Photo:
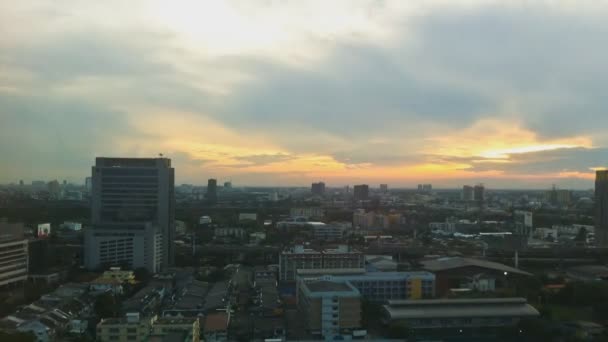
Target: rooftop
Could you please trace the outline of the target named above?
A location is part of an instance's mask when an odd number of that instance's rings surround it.
[[[347,283],[328,281],[321,280],[323,281],[318,281],[304,284],[310,292],[348,292],[352,291],[351,287]]]
[[[531,274],[527,272],[502,264],[485,260],[471,258],[455,257],[447,257],[422,261],[423,268],[432,272],[442,271],[467,267],[477,267],[491,269],[496,271],[531,276]]]
[[[607,267],[603,265],[585,265],[581,266],[578,266],[569,268],[569,271],[571,271],[579,273],[583,273],[600,278],[608,278],[608,267]]]
[[[228,326],[228,317],[227,313],[219,312],[220,313],[215,313],[207,315],[205,319],[204,328],[204,332],[206,333],[220,331],[225,331]]]
[[[456,318],[489,317],[534,317],[539,315],[539,312],[522,298],[487,298],[483,299],[463,299],[407,300],[388,301],[388,305],[384,305],[384,309],[392,319]]]

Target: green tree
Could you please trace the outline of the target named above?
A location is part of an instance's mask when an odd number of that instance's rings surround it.
[[[11,333],[0,331],[0,341],[7,342],[32,342],[36,341],[36,339],[34,335],[30,333],[26,333],[20,332]]]
[[[576,237],[575,236],[575,241],[586,241],[587,235],[588,233],[586,228],[582,226],[578,233]]]
[[[403,323],[392,323],[388,326],[387,333],[387,337],[394,339],[400,339],[407,338],[410,334],[410,329]]]
[[[134,272],[135,280],[142,283],[147,283],[151,278],[151,276],[149,272],[146,268],[141,267],[134,270]]]
[[[115,297],[111,294],[107,293],[99,296],[96,301],[94,309],[98,317],[102,318],[106,318],[117,317],[119,312],[119,304]]]

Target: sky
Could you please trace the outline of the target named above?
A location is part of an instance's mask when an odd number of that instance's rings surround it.
[[[80,183],[89,175],[96,156],[155,157],[161,154],[172,159],[177,183],[204,184],[209,177],[239,185],[304,186],[321,179],[329,186],[388,183],[391,187],[409,187],[428,182],[438,188],[480,183],[499,188],[593,188],[594,170],[608,166],[608,103],[605,89],[608,78],[608,1],[584,0],[561,1],[421,0],[347,0],[123,1],[22,0],[0,2],[0,179],[1,183],[57,179]]]

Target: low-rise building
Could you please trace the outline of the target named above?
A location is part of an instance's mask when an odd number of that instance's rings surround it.
[[[601,265],[582,265],[569,268],[566,273],[568,277],[574,280],[581,281],[589,282],[594,281],[604,281],[608,280],[608,267]]]
[[[512,326],[517,324],[521,318],[538,317],[539,313],[535,308],[528,304],[524,298],[484,298],[482,299],[442,299],[420,300],[403,300],[389,301],[383,308],[385,314],[384,321],[393,323],[397,322],[406,324],[409,328],[418,329],[469,328],[494,327]]]
[[[159,337],[171,335],[174,336],[179,336],[180,341],[187,341],[198,342],[200,329],[199,319],[197,317],[189,318],[158,318],[157,316],[143,317],[138,313],[127,313],[125,317],[121,318],[116,318],[102,319],[97,326],[97,341],[117,341],[121,342],[134,341],[149,341]]]
[[[210,342],[222,342],[227,341],[229,318],[228,314],[223,312],[218,312],[210,314],[205,317],[205,321],[203,329],[204,340]]]
[[[214,236],[217,238],[222,238],[229,237],[241,239],[245,237],[246,233],[247,233],[245,229],[237,227],[220,227],[214,229]]]
[[[493,286],[492,288],[488,288],[487,291],[493,291],[497,289],[509,286],[510,282],[515,281],[520,277],[527,277],[532,275],[522,270],[502,264],[480,259],[457,257],[445,257],[443,258],[431,259],[421,261],[422,268],[435,274],[436,280],[435,290],[437,296],[443,296],[448,294],[451,290],[456,289],[469,288],[476,277],[486,279],[485,284]],[[486,282],[490,278],[494,278],[493,282]]]
[[[365,258],[366,265],[366,269],[371,272],[386,272],[397,271],[398,265],[393,259],[392,256],[380,255],[366,255]]]
[[[182,318],[160,318],[153,323],[152,328],[152,336],[165,336],[174,333],[181,333],[182,341],[198,342],[200,339],[200,325],[198,317]]]
[[[309,270],[303,270],[298,273],[298,287],[301,287],[303,283],[320,280],[348,282],[358,290],[363,298],[376,302],[385,302],[388,300],[433,298],[435,294],[435,275],[428,272],[368,272],[344,274],[335,274],[330,270],[320,270],[316,273]]]
[[[102,319],[97,325],[97,333],[96,335],[97,341],[104,342],[116,341],[120,342],[135,341],[142,342],[147,340],[151,333],[152,326],[157,317],[140,317],[139,313],[130,313],[122,318],[114,318]]]
[[[347,246],[341,245],[334,249],[317,250],[304,248],[303,246],[299,245],[281,253],[279,259],[279,281],[296,281],[296,274],[298,269],[320,269],[361,268],[365,268],[365,263],[364,256],[360,251],[352,250]]]
[[[361,326],[361,310],[360,293],[354,286],[347,282],[321,280],[307,283],[303,282],[299,288],[298,299],[298,310],[306,322],[307,330],[313,334],[322,336],[327,339],[340,335],[346,331],[351,331],[357,329]]]
[[[330,224],[325,224],[323,225],[316,225],[312,227],[313,231],[313,235],[315,239],[331,241],[336,241],[342,239],[345,233],[345,228],[342,226]]]

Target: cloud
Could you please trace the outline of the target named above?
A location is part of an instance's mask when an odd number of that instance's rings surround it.
[[[236,156],[235,159],[237,160],[247,162],[244,164],[249,166],[254,165],[264,165],[283,162],[287,161],[292,160],[297,157],[292,155],[280,153],[276,154],[260,154],[241,156]]]
[[[0,65],[0,147],[10,166],[0,171],[0,180],[67,174],[82,178],[96,154],[150,156],[161,152],[174,157],[179,180],[194,182],[225,175],[243,183],[305,183],[322,178],[338,183],[390,180],[395,183],[413,184],[427,178],[453,185],[465,180],[479,179],[501,184],[508,178],[525,185],[566,177],[578,181],[588,176],[588,168],[605,165],[608,121],[603,92],[608,51],[603,42],[608,31],[608,6],[599,2],[571,5],[553,2],[527,4],[499,1],[434,1],[363,1],[233,3],[209,4],[192,0],[169,5],[159,2],[131,2],[128,12],[120,2],[87,3],[45,2],[0,5]]]

